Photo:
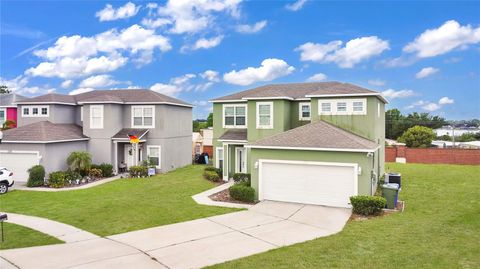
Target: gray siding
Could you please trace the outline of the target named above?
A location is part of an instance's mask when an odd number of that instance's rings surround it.
[[[34,105],[18,105],[18,114],[17,119],[18,123],[18,127],[42,121],[49,121],[53,123],[64,124],[71,124],[75,123],[76,113],[77,107],[73,106],[65,105],[53,104],[49,104],[49,117],[22,117],[23,106],[36,106]],[[44,106],[39,104],[38,106]]]

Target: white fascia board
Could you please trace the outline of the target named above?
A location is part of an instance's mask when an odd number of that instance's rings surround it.
[[[226,140],[220,139],[218,140],[219,142],[228,143],[234,144],[236,143],[241,144],[245,144],[249,142],[246,140]]]
[[[379,93],[360,93],[356,94],[314,94],[306,95],[306,97],[311,97],[309,98],[316,97],[347,97],[366,96],[375,96],[386,103],[388,103],[388,101]]]
[[[245,97],[241,99],[243,100],[294,100],[293,98],[285,96],[280,96],[282,97]]]
[[[17,102],[13,104],[20,105],[34,105],[51,104],[55,104],[66,105],[74,106],[78,105],[75,103],[71,103],[57,102]]]
[[[242,102],[247,102],[247,100],[240,99],[236,99],[234,100],[210,100],[207,102],[214,103],[240,103],[238,102],[244,103]]]
[[[55,143],[66,142],[85,141],[90,140],[90,138],[83,138],[79,139],[72,139],[60,140],[42,141],[22,141],[6,140],[2,140],[2,143],[10,143],[15,144],[13,143],[24,144],[42,144]]]
[[[249,145],[244,146],[248,148],[265,149],[270,149],[291,150],[295,150],[316,151],[324,151],[345,152],[363,152],[367,153],[370,152],[374,152],[380,147],[378,147],[374,149],[359,149],[339,148],[326,148],[306,147],[293,147],[273,146],[263,146]]]
[[[195,106],[187,104],[182,104],[171,102],[125,102],[124,104],[142,105],[170,105],[177,106],[188,107],[193,108]]]
[[[84,102],[79,102],[77,103],[81,105],[86,104],[124,104],[124,102],[116,101],[88,101]]]

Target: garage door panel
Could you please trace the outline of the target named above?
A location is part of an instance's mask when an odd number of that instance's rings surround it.
[[[8,152],[10,153],[0,153],[0,166],[5,167],[14,173],[13,179],[17,182],[26,182],[28,179],[28,169],[35,165],[39,165],[39,159],[37,153],[14,153]]]
[[[355,183],[354,166],[348,166],[322,165],[290,163],[278,163],[262,162],[261,185],[262,199],[280,201],[336,206],[349,207],[349,197],[355,194]]]

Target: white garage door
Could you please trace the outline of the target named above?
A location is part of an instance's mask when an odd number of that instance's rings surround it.
[[[260,160],[259,196],[260,200],[267,200],[291,202],[342,207],[350,207],[349,202],[349,197],[357,194],[357,164],[351,164],[308,162],[290,161]]]
[[[28,179],[28,174],[27,170],[33,166],[39,164],[39,160],[38,153],[21,153],[19,152],[15,153],[9,152],[7,153],[0,153],[0,167],[5,167],[9,170],[13,172],[13,177],[16,182],[26,182]]]

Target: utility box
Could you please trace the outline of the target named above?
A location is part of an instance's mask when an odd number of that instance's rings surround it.
[[[395,183],[399,185],[399,188],[401,188],[401,174],[399,173],[385,173],[385,180],[384,178],[385,183]]]

